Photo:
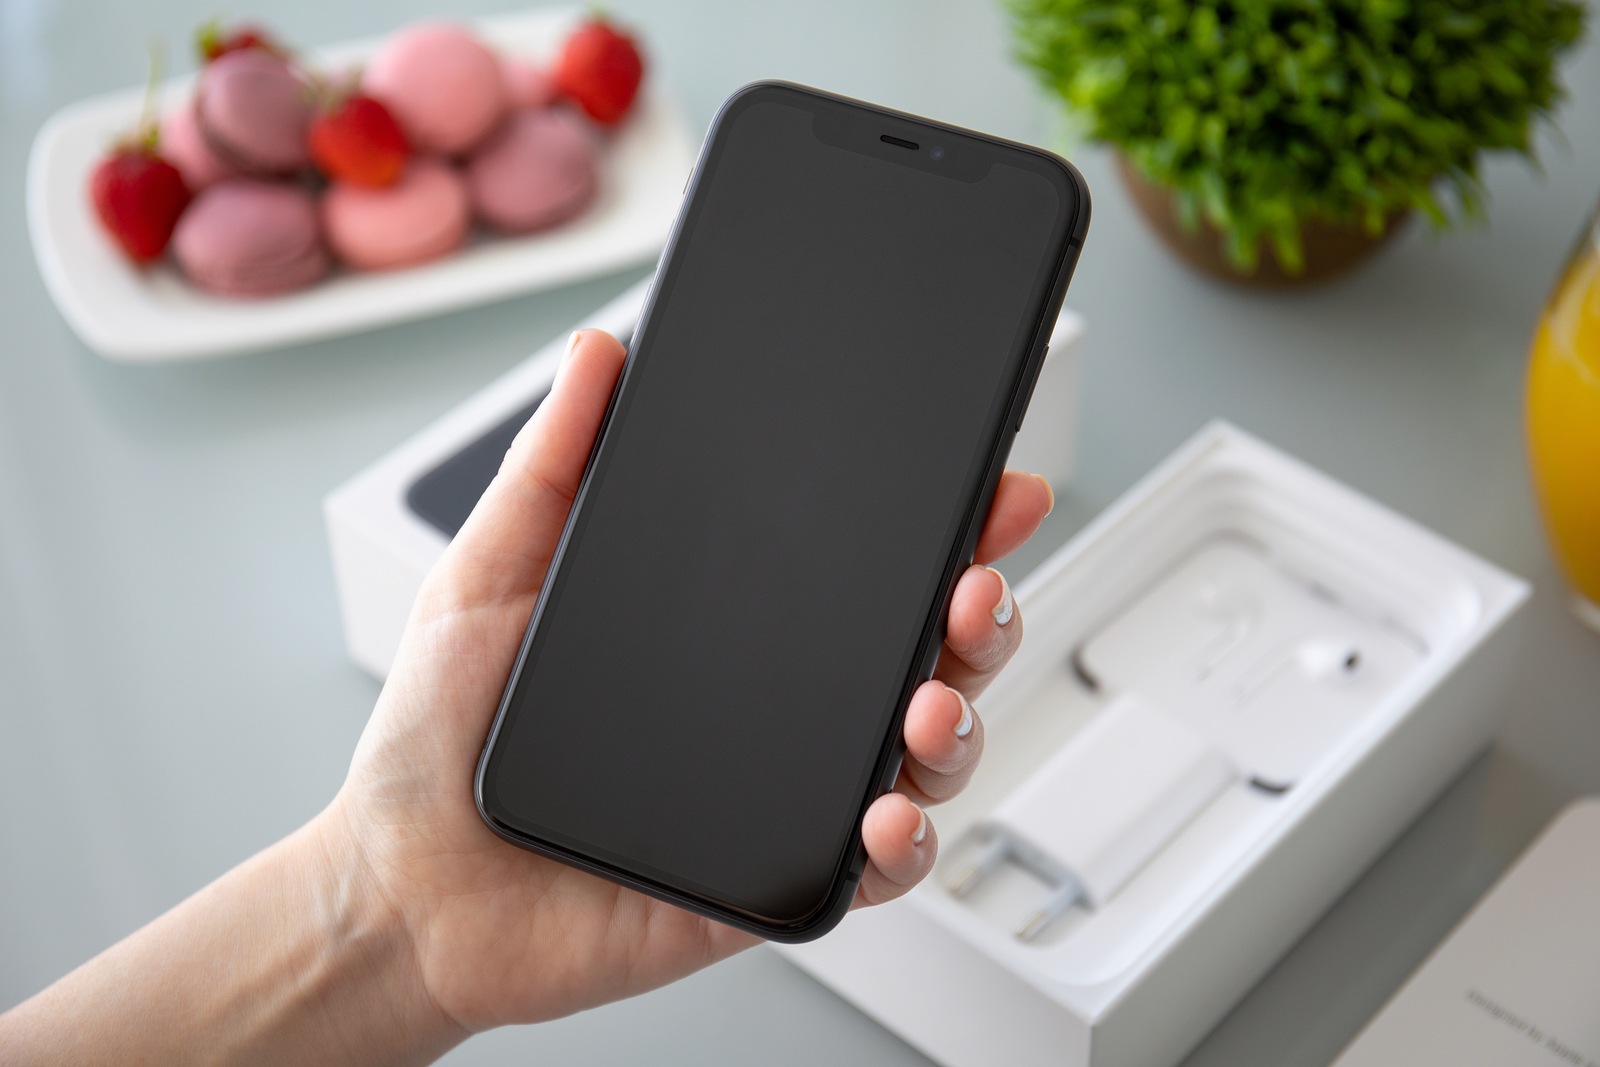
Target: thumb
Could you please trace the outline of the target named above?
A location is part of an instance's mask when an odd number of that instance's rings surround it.
[[[551,391],[515,439],[494,479],[430,576],[436,606],[445,611],[470,609],[533,594],[541,585],[627,354],[620,342],[601,330],[582,330],[573,335]]]

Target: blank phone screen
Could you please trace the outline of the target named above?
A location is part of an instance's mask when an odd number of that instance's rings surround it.
[[[635,345],[565,548],[553,570],[483,776],[484,807],[510,829],[671,888],[703,896],[770,921],[798,921],[818,909],[849,855],[935,614],[985,476],[1013,429],[1004,423],[1076,211],[1068,182],[1029,154],[951,133],[936,163],[927,144],[892,144],[843,106],[773,89],[735,100],[719,124]]]

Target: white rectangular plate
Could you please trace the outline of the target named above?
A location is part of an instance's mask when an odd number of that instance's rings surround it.
[[[390,272],[340,272],[298,293],[252,300],[215,297],[190,286],[168,260],[141,271],[128,262],[95,218],[87,194],[90,172],[111,143],[136,125],[145,93],[138,88],[81,101],[60,111],[43,125],[31,149],[27,189],[29,228],[41,273],[57,306],[82,341],[107,358],[129,362],[162,362],[233,354],[351,333],[568,283],[655,259],[666,241],[697,148],[679,111],[650,76],[648,72],[634,111],[602,148],[599,195],[585,214],[555,229],[523,237],[477,236],[457,254],[426,264]],[[512,14],[470,23],[488,44],[505,53],[548,63],[583,13],[565,7]],[[382,41],[376,38],[317,51],[310,60],[318,70],[335,70],[361,63]],[[187,97],[195,79],[188,77],[167,82],[159,94],[165,108]]]

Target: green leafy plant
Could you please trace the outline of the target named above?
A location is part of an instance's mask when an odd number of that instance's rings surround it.
[[[1375,236],[1391,214],[1414,207],[1440,225],[1481,214],[1480,154],[1502,148],[1531,156],[1530,126],[1562,97],[1553,60],[1582,33],[1583,8],[1568,0],[1010,0],[1020,57],[1083,123],[1088,137],[1115,145],[1149,180],[1173,190],[1180,219],[1192,230],[1202,215],[1226,235],[1229,256],[1239,268],[1252,268],[1265,241],[1286,270],[1302,270],[1301,224],[1309,220],[1362,225]]]

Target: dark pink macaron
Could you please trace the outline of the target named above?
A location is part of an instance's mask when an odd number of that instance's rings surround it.
[[[255,48],[227,53],[209,64],[200,77],[195,106],[200,129],[211,149],[224,160],[247,173],[284,176],[308,165],[307,135],[314,111],[309,87],[280,56]]]
[[[481,219],[499,229],[516,233],[529,232],[553,226],[582,212],[594,198],[598,186],[597,147],[586,121],[563,108],[516,111],[467,161],[466,176],[474,210]]]
[[[227,179],[207,188],[189,205],[178,224],[171,244],[180,267],[196,286],[220,295],[249,297],[280,294],[309,286],[327,274],[332,262],[321,235],[315,198],[299,186],[251,179]]]
[[[197,192],[220,180],[242,176],[238,169],[219,157],[211,148],[201,133],[192,100],[188,100],[168,113],[161,123],[159,133],[159,146],[161,155],[178,168],[191,192]]]

